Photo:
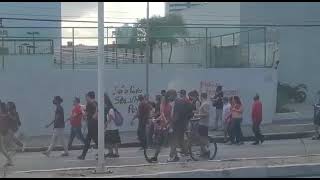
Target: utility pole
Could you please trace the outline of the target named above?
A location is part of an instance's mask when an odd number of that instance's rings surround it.
[[[147,2],[147,23],[146,27],[147,25],[146,38],[146,97],[149,97],[149,69],[150,53],[150,31],[149,14],[149,2]]]
[[[103,173],[104,171],[104,118],[105,120],[104,113],[104,2],[98,2],[98,74],[97,72],[98,78],[98,164],[96,170],[97,173]]]

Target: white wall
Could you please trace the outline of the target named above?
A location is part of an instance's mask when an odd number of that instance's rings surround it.
[[[319,66],[320,28],[318,27],[283,27],[279,28],[275,28],[279,33],[279,49],[280,53],[279,76],[279,82],[286,82],[295,85],[302,83],[308,84],[308,93],[307,100],[312,103],[316,91],[320,90],[319,77]],[[241,24],[289,24],[317,24],[317,20],[320,18],[319,8],[320,10],[320,2],[294,2],[290,3],[284,2],[241,2]]]
[[[44,126],[53,119],[54,111],[54,107],[52,101],[53,96],[60,95],[64,100],[63,106],[65,110],[65,116],[68,116],[71,109],[73,97],[79,96],[84,103],[84,94],[91,90],[97,91],[96,70],[59,70],[49,61],[50,57],[40,56],[35,56],[31,59],[26,57],[17,57],[12,59],[6,66],[4,71],[0,71],[0,99],[4,101],[15,101],[22,120],[22,129],[29,135],[51,134],[51,130],[45,129]],[[261,95],[264,111],[263,115],[265,123],[271,123],[275,109],[276,77],[273,69],[245,69],[191,69],[179,68],[163,70],[158,66],[150,66],[150,93],[153,98],[158,93],[163,89],[175,88],[176,89],[185,89],[189,91],[194,89],[211,92],[215,89],[216,84],[220,84],[224,86],[225,94],[236,94],[240,95],[245,106],[244,123],[250,123],[250,109],[252,101],[252,97],[257,93]],[[137,127],[131,127],[129,123],[137,106],[136,99],[138,94],[145,91],[145,65],[138,65],[123,69],[106,69],[105,74],[105,88],[111,97],[114,103],[122,97],[126,100],[124,104],[114,104],[125,117],[125,122],[122,131],[134,130]],[[128,90],[126,94],[117,94],[119,88],[125,91]]]

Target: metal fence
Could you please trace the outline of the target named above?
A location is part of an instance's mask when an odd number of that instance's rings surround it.
[[[264,27],[255,28],[253,27],[184,27],[187,33],[182,35],[168,36],[150,36],[151,41],[153,41],[150,62],[152,64],[159,64],[162,68],[164,64],[196,65],[194,67],[210,68],[233,67],[271,67],[274,62],[274,55],[277,50],[278,43],[277,38]],[[7,56],[18,55],[53,54],[52,62],[59,68],[69,67],[78,68],[91,66],[96,68],[97,62],[97,27],[2,27],[8,31],[8,35],[0,39],[2,42],[2,47],[7,48],[9,52]],[[118,68],[122,65],[135,64],[142,64],[146,62],[145,53],[145,34],[141,33],[131,34],[123,34],[119,33],[119,27],[105,27],[105,64],[113,68]],[[34,31],[37,30],[37,36],[30,37],[23,31]],[[165,31],[171,28],[180,28],[182,27],[155,27],[159,31]],[[172,44],[161,39],[175,39]],[[121,28],[130,28],[138,31],[140,29],[126,26]]]

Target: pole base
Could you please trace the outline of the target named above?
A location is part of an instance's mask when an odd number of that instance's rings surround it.
[[[93,174],[111,174],[114,172],[109,169],[104,167],[97,167],[94,171],[93,169]]]

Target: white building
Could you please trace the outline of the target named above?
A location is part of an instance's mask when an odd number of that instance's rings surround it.
[[[185,9],[190,8],[192,8],[196,6],[205,3],[203,2],[165,2],[165,14],[168,15],[169,13],[173,13],[178,12]]]
[[[61,20],[61,2],[18,2],[20,3],[12,2],[0,2],[0,16],[1,26],[0,28],[1,32],[7,32],[2,34],[4,45],[4,47],[8,48],[9,54],[9,58],[14,55],[39,54],[52,54],[54,48],[60,47],[61,42],[61,22],[58,20]],[[23,20],[5,19],[5,18],[13,18],[36,19],[54,19],[59,21],[54,21],[50,22],[46,21]],[[55,27],[53,28],[42,28],[44,27]],[[4,19],[1,20],[1,16]]]

